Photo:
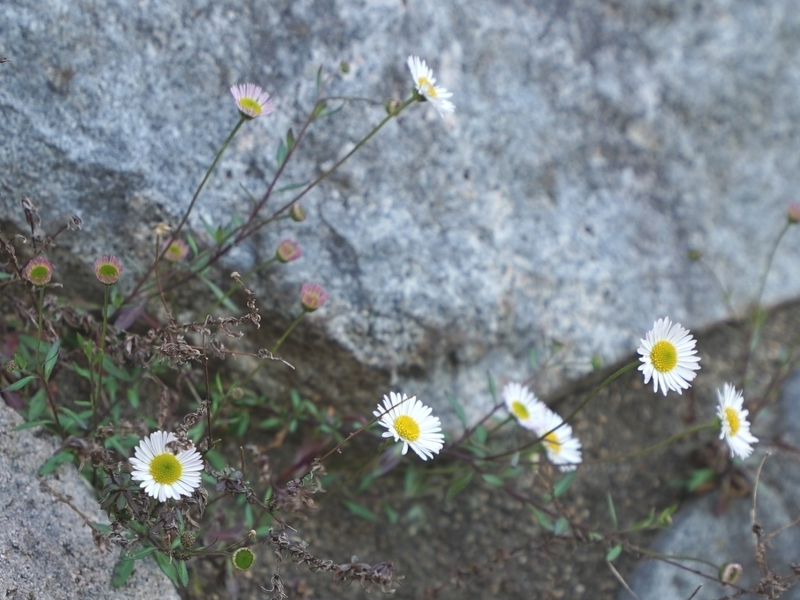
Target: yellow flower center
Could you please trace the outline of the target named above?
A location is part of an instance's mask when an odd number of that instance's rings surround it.
[[[259,115],[262,111],[262,107],[255,99],[251,98],[244,97],[239,99],[239,104],[243,112],[252,112],[255,116]]]
[[[420,438],[420,428],[418,423],[411,417],[407,415],[401,415],[394,420],[394,428],[400,438],[406,441],[413,442]]]
[[[733,407],[727,407],[724,409],[725,419],[730,429],[730,435],[735,436],[739,430],[741,425],[738,413]]]
[[[545,436],[543,441],[546,445],[549,450],[556,454],[560,454],[561,448],[561,444],[555,432],[552,432]]]
[[[109,278],[119,277],[119,270],[112,264],[106,263],[99,266],[98,272],[101,276]]]
[[[655,369],[661,373],[667,373],[674,369],[678,361],[678,355],[676,347],[668,341],[661,340],[655,343],[650,353],[650,359]]]
[[[512,401],[512,407],[511,411],[517,418],[521,420],[525,420],[529,418],[529,412],[525,405],[518,400]]]
[[[150,474],[157,483],[166,485],[173,484],[179,480],[182,474],[182,466],[174,454],[167,452],[154,457],[150,464]]]
[[[418,83],[419,89],[422,94],[429,97],[436,98],[437,96],[435,88],[431,83],[426,77],[418,77]]]

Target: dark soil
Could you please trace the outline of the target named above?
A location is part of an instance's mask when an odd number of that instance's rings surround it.
[[[346,564],[353,556],[370,564],[392,560],[404,578],[394,597],[413,599],[498,598],[511,599],[573,599],[612,600],[622,586],[605,561],[611,542],[588,540],[571,529],[560,538],[541,529],[527,506],[501,489],[486,484],[477,477],[451,501],[444,498],[451,479],[429,484],[424,492],[409,496],[404,491],[405,468],[401,466],[373,483],[368,490],[353,498],[380,517],[374,523],[355,516],[341,503],[342,493],[328,499],[320,493],[321,510],[306,521],[291,522],[313,555]],[[747,341],[746,327],[732,322],[696,334],[702,368],[688,394],[662,396],[643,384],[639,371],[631,371],[605,388],[575,420],[575,432],[584,445],[584,461],[571,488],[558,499],[563,510],[575,523],[607,532],[613,529],[607,503],[608,493],[613,497],[620,529],[626,529],[655,509],[656,513],[689,497],[681,483],[698,467],[714,466],[720,475],[701,491],[717,495],[721,511],[724,507],[723,487],[730,493],[744,493],[750,474],[743,477],[726,460],[727,453],[710,430],[649,455],[620,462],[591,462],[644,448],[692,425],[708,421],[714,415],[717,388],[730,381],[741,389],[743,357]],[[745,398],[751,409],[766,391],[767,401],[774,401],[781,375],[786,375],[785,358],[800,338],[800,303],[776,308],[765,324],[757,351],[750,362]],[[221,572],[211,564],[198,565],[191,598],[270,598],[260,588],[268,585],[276,564],[271,549],[261,545],[256,567],[245,573]],[[280,571],[290,597],[310,599],[382,597],[379,587],[366,592],[357,581],[348,585],[333,582],[330,574],[310,572],[285,560]],[[578,381],[571,390],[547,401],[563,415],[577,405],[613,368]],[[512,491],[522,496],[531,495],[552,472],[544,466],[539,475],[525,474],[516,481]],[[632,571],[639,558],[629,547],[613,564],[623,578]],[[645,548],[657,532],[651,531],[624,537],[632,543]],[[357,445],[343,450],[356,466],[363,461]],[[384,517],[383,502],[401,515],[396,525]],[[429,467],[441,466],[451,459],[441,455]],[[407,461],[421,463],[410,452]]]

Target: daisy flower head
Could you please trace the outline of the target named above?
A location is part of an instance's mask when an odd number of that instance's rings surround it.
[[[328,294],[326,290],[320,285],[316,283],[305,283],[301,288],[300,300],[304,311],[307,312],[312,312],[324,305],[327,300]]]
[[[388,429],[381,437],[393,437],[395,441],[403,441],[402,455],[406,455],[409,445],[422,460],[431,458],[440,451],[444,444],[444,437],[441,431],[440,419],[431,415],[431,409],[419,401],[415,395],[408,399],[407,394],[398,394],[390,391],[389,396],[384,396],[383,405],[379,404],[373,415],[380,418],[379,423]]]
[[[563,472],[573,471],[582,460],[581,445],[580,441],[574,437],[572,427],[564,423],[560,416],[545,406],[540,420],[535,431],[538,436],[544,436],[542,443],[546,451],[548,459]]]
[[[683,389],[688,389],[692,380],[696,377],[695,371],[700,368],[699,363],[700,357],[696,356],[696,341],[690,333],[678,323],[672,324],[669,318],[665,317],[655,322],[653,329],[648,332],[645,339],[640,340],[640,346],[637,351],[643,364],[637,368],[643,372],[645,385],[653,378],[654,392],[660,388],[665,396],[669,389],[681,394]]]
[[[23,274],[26,279],[36,286],[44,286],[51,281],[53,270],[53,266],[48,260],[41,257],[38,257],[31,260],[25,268]]]
[[[245,84],[233,85],[230,89],[240,113],[245,119],[253,119],[262,116],[270,115],[273,111],[273,104],[270,99],[270,95],[257,85],[250,83]]]
[[[167,443],[178,441],[173,433],[157,431],[147,437],[143,438],[135,450],[135,456],[129,459],[132,469],[132,480],[141,482],[140,486],[149,495],[164,503],[168,498],[179,500],[181,496],[190,496],[200,486],[203,463],[199,454],[193,445],[184,450],[168,448]]]
[[[511,382],[504,387],[502,393],[502,397],[508,410],[519,422],[523,426],[529,429],[533,429],[534,423],[540,420],[540,414],[542,410],[546,408],[527,387],[517,383]]]
[[[717,415],[721,423],[720,439],[725,439],[731,451],[731,457],[737,456],[743,459],[747,458],[753,451],[752,445],[759,440],[750,433],[750,425],[746,418],[749,412],[743,409],[743,392],[737,391],[731,384],[725,383],[722,390],[717,390],[718,402]]]
[[[120,260],[115,256],[100,256],[95,262],[94,266],[95,270],[95,274],[98,280],[105,285],[114,285],[119,279],[123,270]]]
[[[436,86],[436,80],[433,76],[433,72],[427,65],[425,61],[416,56],[409,56],[407,62],[409,68],[412,76],[417,94],[423,99],[429,101],[437,110],[443,118],[445,113],[451,113],[455,111],[455,106],[449,99],[453,94],[447,91],[445,87]]]
[[[170,262],[178,262],[184,259],[189,253],[190,247],[181,239],[172,239],[169,243],[165,242],[163,246],[164,253],[163,258]]]
[[[302,251],[299,245],[296,241],[287,238],[282,240],[276,251],[276,257],[279,262],[286,263],[296,260],[302,256]]]

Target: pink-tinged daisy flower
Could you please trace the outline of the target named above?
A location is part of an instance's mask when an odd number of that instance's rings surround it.
[[[301,289],[300,299],[303,309],[307,312],[312,312],[324,305],[327,299],[328,295],[327,291],[320,285],[316,283],[304,283]]]
[[[105,285],[113,285],[118,281],[123,271],[123,268],[117,256],[102,256],[95,261],[94,267],[96,276],[99,281]]]
[[[165,251],[163,257],[166,260],[172,262],[178,262],[184,259],[189,254],[189,247],[182,239],[172,239],[167,246],[165,243]]]
[[[563,472],[573,471],[582,460],[581,445],[580,441],[574,437],[572,427],[568,424],[564,424],[563,418],[545,406],[541,419],[536,425],[535,431],[538,436],[545,436],[542,442],[549,460]]]
[[[246,119],[253,119],[261,116],[270,115],[273,111],[273,105],[269,94],[260,87],[251,83],[234,85],[230,89],[240,112]]]
[[[419,401],[416,396],[410,397],[390,392],[389,396],[384,396],[383,405],[379,404],[373,415],[380,418],[379,423],[387,429],[381,437],[393,437],[395,441],[403,441],[402,455],[406,454],[410,446],[423,461],[431,458],[440,451],[444,444],[444,439],[439,418],[431,415],[431,409]]]
[[[502,392],[502,397],[508,410],[519,422],[524,427],[528,429],[535,429],[535,425],[542,420],[542,411],[547,408],[545,404],[536,398],[534,394],[530,392],[527,387],[517,383],[511,382],[506,385]]]
[[[677,323],[673,325],[668,317],[655,322],[652,330],[647,333],[645,339],[640,340],[640,346],[637,351],[643,364],[638,369],[644,373],[644,384],[648,383],[652,376],[655,393],[660,388],[665,396],[669,389],[681,394],[683,389],[688,389],[692,380],[696,377],[696,372],[700,367],[698,363],[700,359],[695,348],[696,342],[688,330]]]
[[[298,243],[288,238],[281,241],[276,251],[276,256],[277,260],[283,263],[287,263],[296,260],[302,256],[302,251]]]
[[[53,265],[46,259],[39,257],[31,260],[24,270],[24,277],[36,286],[43,286],[50,282],[53,271]]]
[[[743,409],[743,397],[742,392],[738,391],[730,384],[726,383],[721,391],[717,389],[718,402],[717,415],[721,424],[720,439],[725,439],[731,451],[731,457],[737,456],[742,459],[747,458],[753,451],[752,444],[758,443],[758,439],[750,433],[750,424],[747,420],[748,410]]]
[[[146,493],[160,502],[164,502],[169,498],[179,500],[181,496],[191,496],[200,485],[203,462],[193,444],[186,450],[173,450],[166,445],[177,440],[174,434],[157,430],[148,437],[143,438],[135,450],[135,456],[129,459],[132,469],[132,480],[141,482],[140,486]]]
[[[443,118],[445,113],[451,113],[455,111],[455,106],[448,98],[452,97],[452,93],[447,91],[445,87],[436,86],[436,80],[433,76],[433,72],[427,65],[425,61],[416,56],[409,56],[407,62],[409,68],[414,82],[415,88],[419,96],[428,101],[434,106]]]

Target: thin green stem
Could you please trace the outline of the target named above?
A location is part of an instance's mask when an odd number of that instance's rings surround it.
[[[37,329],[36,352],[36,365],[37,371],[41,376],[42,370],[40,360],[40,350],[41,336],[43,324],[43,308],[44,286],[39,286],[38,311],[38,324]]]
[[[210,177],[220,160],[225,151],[243,124],[248,119],[242,114],[239,120],[227,138],[223,143],[195,192],[191,200],[189,205],[177,227],[164,246],[159,257],[162,258],[167,251],[171,240],[176,239],[178,235],[187,221],[192,210],[204,186]],[[153,271],[156,263],[153,263],[140,279],[134,288],[126,297],[120,306],[127,304],[131,299],[135,297],[141,287]]]
[[[584,464],[597,464],[632,458],[640,457],[665,447],[679,440],[704,430],[719,428],[721,423],[717,417],[710,422],[695,426],[687,429],[642,450],[635,451],[624,454],[606,458],[588,461]]]
[[[283,343],[307,313],[304,310],[289,326],[282,336],[279,339],[272,350],[273,356],[278,350]]]
[[[102,313],[103,315],[103,320],[99,345],[99,358],[97,367],[98,369],[98,382],[91,399],[92,403],[92,418],[91,422],[93,431],[97,423],[96,419],[98,406],[102,388],[104,364],[104,354],[108,317],[108,309],[110,289],[110,285],[104,285],[104,296]]]
[[[782,239],[792,224],[792,223],[787,220],[773,244],[768,255],[767,261],[759,282],[758,293],[756,297],[756,311],[760,307],[768,275],[771,269],[774,258],[778,247]]]

